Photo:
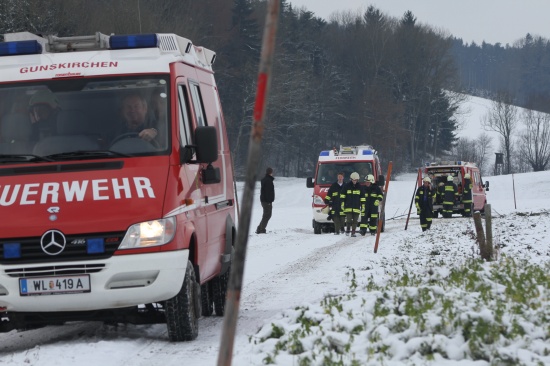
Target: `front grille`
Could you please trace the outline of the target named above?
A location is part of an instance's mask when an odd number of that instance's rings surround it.
[[[57,276],[68,275],[76,275],[96,273],[101,271],[105,268],[105,264],[84,264],[80,265],[61,265],[55,266],[33,267],[23,267],[8,269],[4,270],[8,276],[16,278],[25,277],[27,278],[32,277]]]
[[[41,237],[0,239],[0,264],[4,265],[46,263],[69,261],[86,261],[110,258],[119,246],[124,236],[125,232],[119,232],[115,233],[110,233],[70,235],[66,235],[66,245],[62,252],[56,255],[51,255],[47,254],[42,250],[40,242]],[[4,253],[4,244],[8,243],[19,243],[21,248],[21,256],[17,258],[5,258]],[[104,243],[104,252],[100,253],[87,253],[86,239],[103,239]]]

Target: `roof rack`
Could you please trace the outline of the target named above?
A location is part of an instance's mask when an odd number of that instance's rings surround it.
[[[454,165],[468,166],[472,166],[474,167],[477,165],[476,164],[472,162],[468,162],[462,161],[458,160],[460,161],[444,161],[428,162],[426,163],[426,167],[435,166]]]
[[[205,67],[211,67],[215,60],[216,53],[206,48],[194,45],[189,39],[173,34],[163,34],[159,33],[128,35],[108,35],[97,32],[92,35],[82,36],[60,37],[53,35],[38,35],[28,32],[4,33],[4,42],[0,44],[0,56],[8,56],[34,54],[72,52],[98,50],[136,49],[141,48],[157,48],[163,53],[170,53],[184,56],[189,55],[198,63]]]

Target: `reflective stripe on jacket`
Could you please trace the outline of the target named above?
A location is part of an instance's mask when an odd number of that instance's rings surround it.
[[[331,214],[337,214],[344,215],[341,208],[341,197],[340,199],[341,192],[345,186],[345,182],[340,186],[338,182],[334,182],[330,187],[325,198],[325,203],[330,206],[331,206],[332,210],[331,209]]]
[[[342,209],[344,213],[361,213],[361,206],[365,203],[364,188],[358,182],[354,184],[350,180],[345,186],[342,190],[340,196],[342,203]]]

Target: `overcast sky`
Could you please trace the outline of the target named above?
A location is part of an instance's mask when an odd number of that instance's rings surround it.
[[[493,44],[498,42],[504,45],[508,43],[511,45],[517,40],[524,37],[528,33],[550,39],[550,0],[287,0],[295,7],[304,7],[313,12],[316,16],[327,19],[334,11],[351,10],[366,10],[369,5],[373,5],[384,13],[400,18],[408,10],[412,11],[418,22],[429,25],[435,28],[444,30],[468,43],[475,41],[478,45],[483,41]]]

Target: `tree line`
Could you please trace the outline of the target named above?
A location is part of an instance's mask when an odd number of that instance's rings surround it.
[[[468,45],[448,34],[417,22],[413,12],[407,12],[400,18],[392,18],[371,5],[365,12],[356,11],[336,12],[328,22],[306,9],[296,9],[286,0],[282,0],[263,148],[263,166],[272,166],[280,176],[302,176],[312,174],[319,151],[342,145],[371,144],[377,149],[384,165],[391,160],[397,172],[413,170],[427,161],[453,158],[466,159],[463,154],[490,169],[490,151],[480,151],[484,141],[459,140],[456,136],[459,108],[467,93],[496,98],[506,92],[515,106],[542,106],[547,94],[545,80],[550,71],[545,65],[547,44],[540,38],[522,41],[512,46]],[[217,59],[214,65],[237,175],[244,173],[255,93],[262,34],[267,6],[266,0],[93,0],[0,0],[0,33],[23,31],[64,36],[101,33],[176,33],[217,52]],[[506,151],[510,173],[517,169],[530,169],[524,151],[540,156],[540,149],[525,149],[516,142],[510,142],[510,148]],[[527,146],[541,140],[536,126],[547,126],[543,115],[533,112],[533,116],[518,117],[523,121],[530,118],[531,133],[521,138]],[[518,76],[506,79],[514,66],[522,68]],[[530,165],[533,170],[547,169],[547,165],[542,162]],[[490,47],[496,52],[485,57]],[[486,125],[490,128],[492,119],[487,117]]]

